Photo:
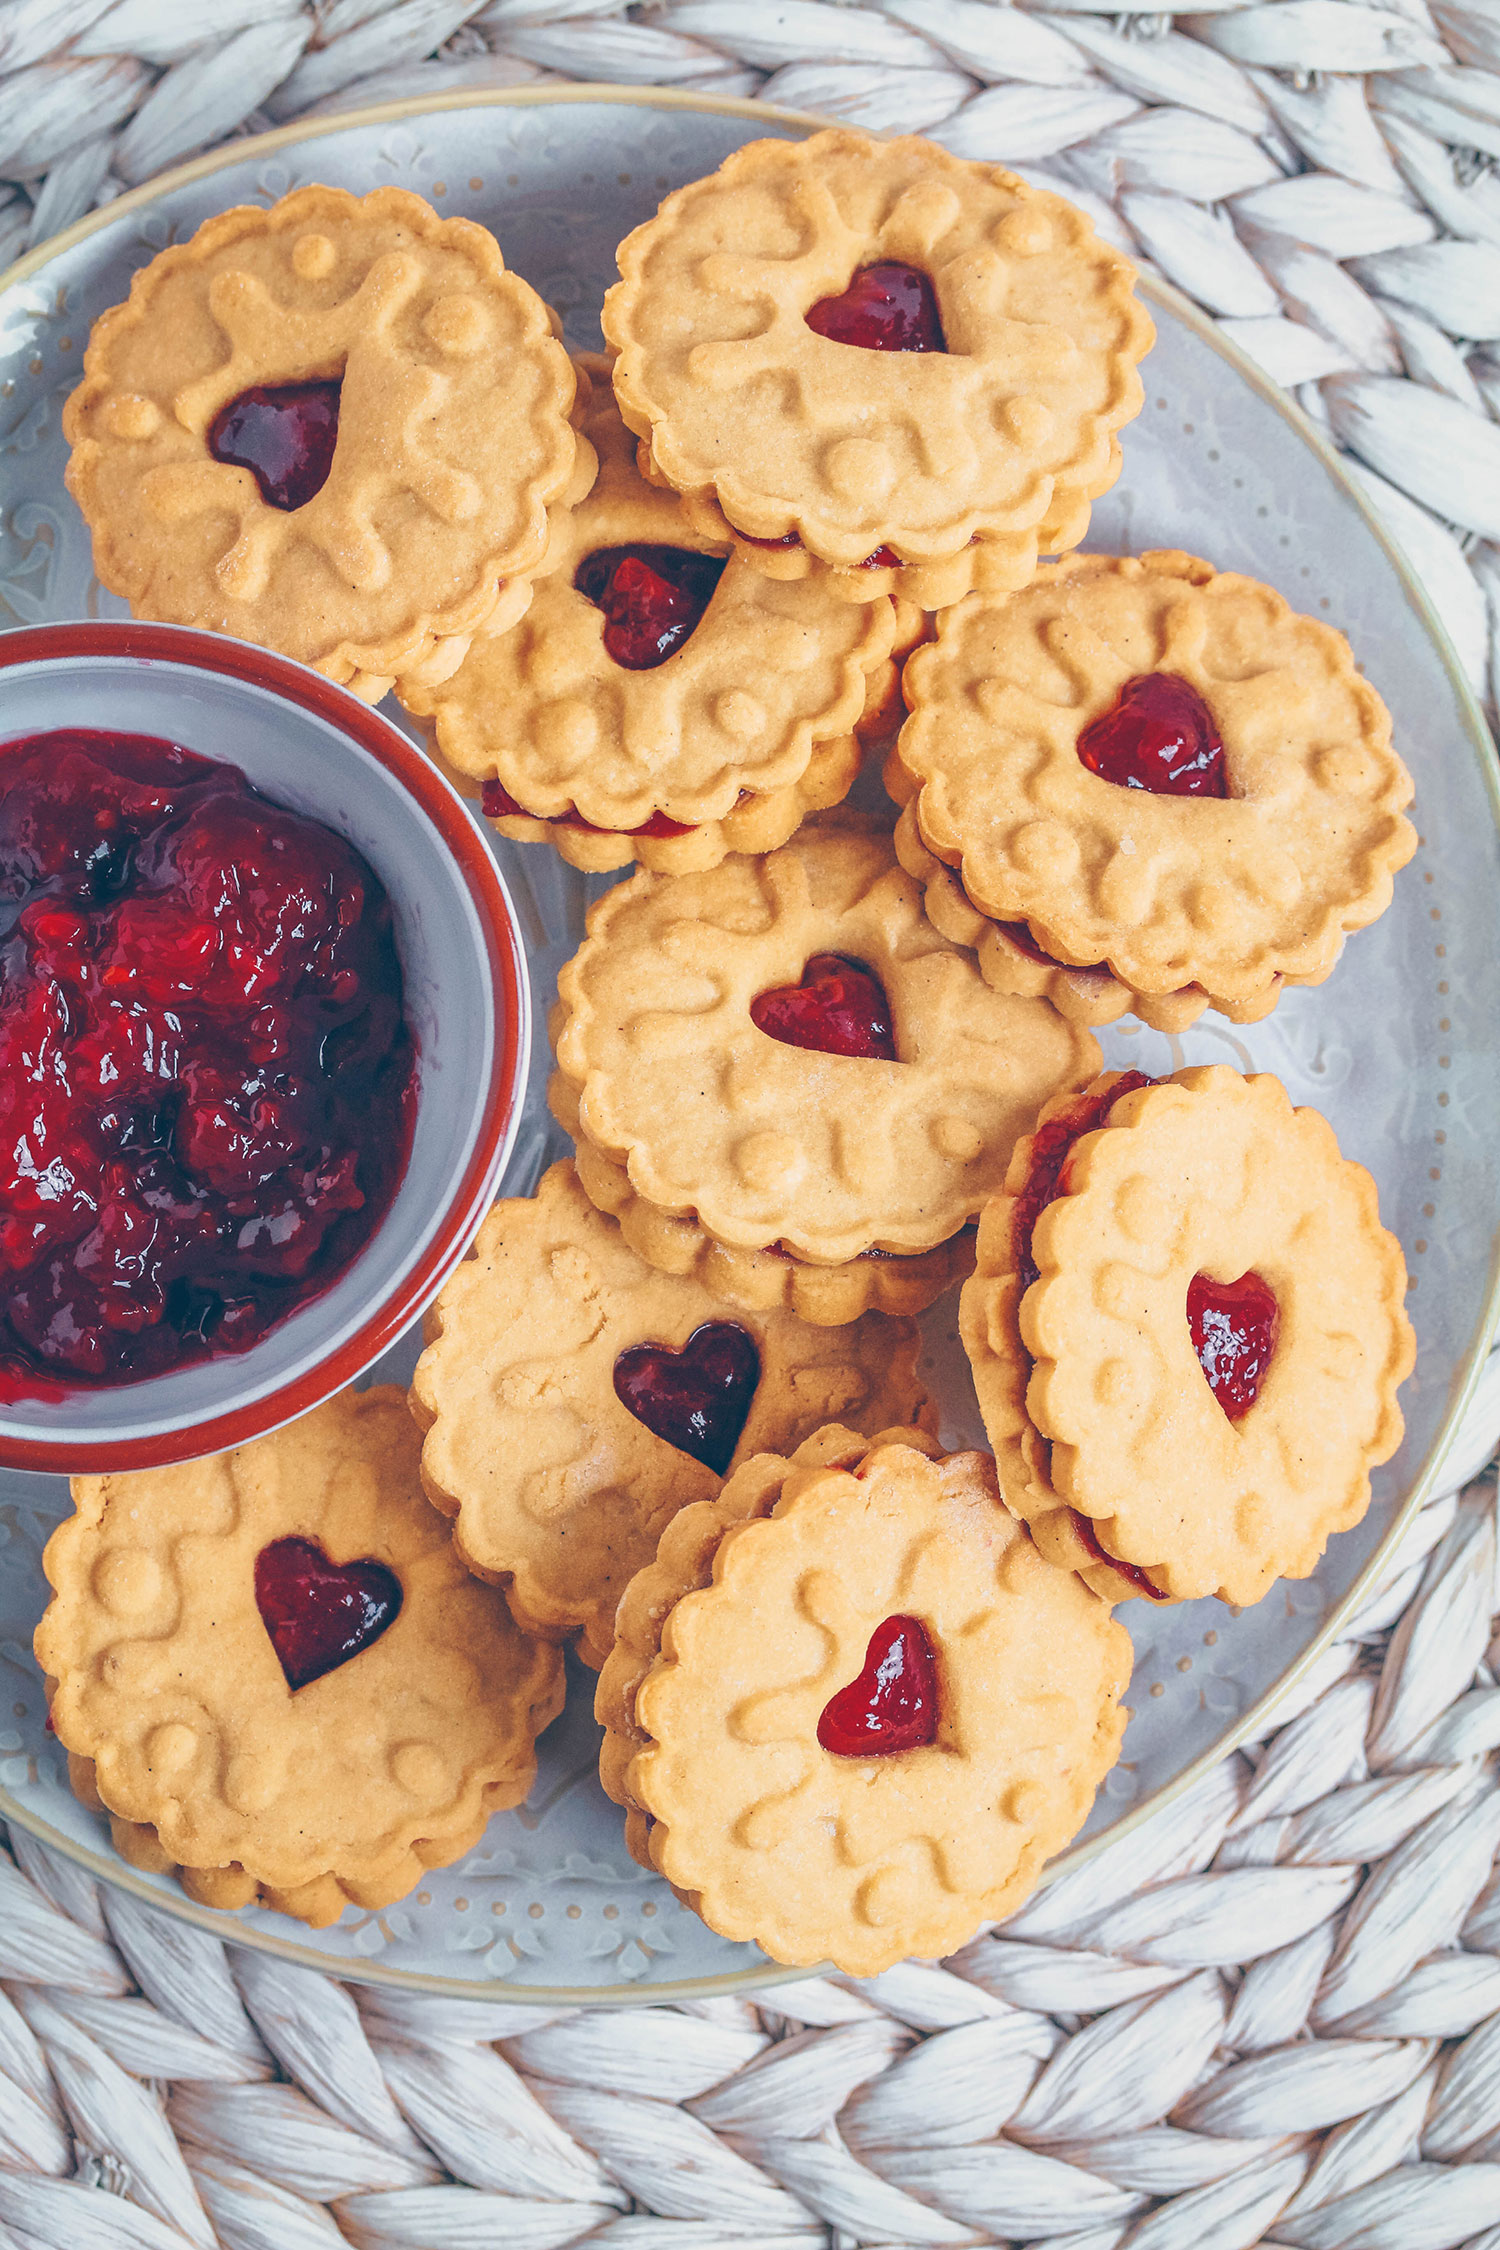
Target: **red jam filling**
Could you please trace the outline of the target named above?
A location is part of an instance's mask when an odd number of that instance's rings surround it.
[[[816,1733],[821,1747],[835,1755],[851,1758],[888,1756],[930,1745],[936,1738],[938,1719],[937,1661],[931,1640],[921,1620],[899,1614],[885,1620],[871,1636],[861,1674],[830,1699],[820,1717]]]
[[[1092,1520],[1080,1511],[1069,1509],[1069,1514],[1082,1541],[1095,1561],[1107,1565],[1149,1598],[1159,1601],[1168,1599],[1154,1584],[1145,1571],[1110,1554],[1101,1544]]]
[[[760,1377],[760,1358],[754,1339],[742,1328],[730,1321],[711,1321],[697,1328],[678,1352],[664,1345],[640,1344],[621,1353],[614,1364],[614,1389],[622,1405],[647,1428],[721,1477],[727,1472],[750,1412]]]
[[[246,390],[219,412],[208,430],[208,451],[221,463],[248,468],[254,474],[263,500],[280,511],[295,511],[312,499],[325,483],[330,472],[337,438],[342,378]]]
[[[1193,1346],[1215,1399],[1231,1422],[1238,1422],[1256,1401],[1275,1351],[1279,1327],[1279,1307],[1275,1295],[1259,1275],[1251,1270],[1234,1282],[1221,1285],[1202,1273],[1194,1275],[1187,1292],[1187,1320]]]
[[[1125,682],[1113,707],[1090,723],[1077,739],[1077,754],[1084,767],[1109,783],[1161,795],[1224,798],[1228,795],[1223,746],[1207,704],[1192,684],[1172,674],[1148,673]]]
[[[896,1061],[889,1003],[879,979],[866,964],[831,952],[813,956],[806,964],[799,985],[772,989],[757,996],[751,1003],[751,1017],[756,1027],[781,1043],[840,1056]]]
[[[726,565],[726,558],[665,545],[632,544],[595,551],[584,559],[575,575],[574,585],[606,618],[602,641],[608,656],[621,667],[635,670],[655,668],[682,646],[700,623]]]
[[[490,818],[513,817],[545,819],[551,823],[597,834],[625,834],[664,838],[684,835],[692,832],[692,825],[678,822],[663,813],[656,813],[638,827],[622,831],[602,828],[586,820],[571,807],[559,815],[536,815],[529,813],[503,787],[498,779],[490,778],[482,784],[481,806],[485,815]]]
[[[366,862],[335,832],[262,798],[236,768],[152,738],[64,729],[0,748],[0,1393],[35,1396],[39,1377],[117,1385],[242,1349],[346,1268],[391,1203],[410,1148],[417,1080],[388,899]]]
[[[379,1638],[395,1620],[402,1605],[402,1589],[396,1574],[373,1557],[335,1565],[315,1541],[292,1535],[269,1544],[256,1558],[254,1577],[257,1606],[289,1686],[293,1692],[343,1665]]]
[[[819,335],[835,342],[881,352],[947,352],[936,297],[930,278],[920,270],[896,261],[879,261],[857,271],[843,293],[819,300],[805,313],[806,324]]]
[[[1039,965],[1050,966],[1064,966],[1040,947],[1032,935],[1028,924],[1024,922],[1003,922],[996,925],[1024,957]]]

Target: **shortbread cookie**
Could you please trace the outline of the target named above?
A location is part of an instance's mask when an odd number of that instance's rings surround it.
[[[897,866],[889,837],[830,826],[808,829],[765,860],[732,858],[702,876],[633,878],[591,907],[586,942],[559,975],[558,1068],[574,1090],[580,1134],[627,1175],[630,1190],[670,1218],[694,1218],[709,1235],[737,1250],[783,1249],[811,1263],[838,1267],[874,1248],[897,1255],[934,1250],[960,1232],[1002,1182],[1011,1147],[1049,1093],[1083,1084],[1097,1068],[1097,1043],[1045,1003],[1005,997],[986,986],[972,954],[941,937],[923,914],[919,887]]]
[[[1181,554],[1162,552],[1122,559],[1093,555],[1042,568],[1029,590],[1002,603],[974,597],[941,617],[937,640],[909,660],[902,683],[911,714],[898,739],[896,783],[923,847],[959,872],[968,901],[993,922],[1025,924],[1037,946],[1066,967],[1106,967],[1130,993],[1155,998],[1199,986],[1213,1006],[1243,1022],[1269,1011],[1284,983],[1321,983],[1333,969],[1347,932],[1372,922],[1390,902],[1393,874],[1415,850],[1410,777],[1391,747],[1389,714],[1334,628],[1293,612],[1275,590]]]
[[[872,1315],[838,1331],[808,1326],[787,1310],[745,1311],[737,1318],[694,1279],[670,1277],[645,1264],[582,1192],[571,1164],[559,1162],[545,1174],[534,1197],[499,1202],[482,1225],[473,1253],[449,1280],[429,1317],[429,1341],[415,1372],[411,1405],[425,1432],[421,1476],[433,1504],[452,1518],[455,1547],[471,1571],[504,1584],[513,1612],[527,1628],[558,1639],[579,1634],[581,1656],[597,1667],[610,1648],[618,1596],[678,1509],[715,1493],[726,1471],[757,1450],[786,1450],[836,1416],[873,1428],[921,1417],[926,1397],[914,1371],[920,1342],[913,1324]]]
[[[597,1208],[615,1218],[628,1244],[649,1264],[668,1274],[691,1276],[726,1304],[764,1312],[784,1305],[814,1326],[840,1326],[871,1310],[904,1317],[920,1314],[973,1269],[975,1229],[967,1227],[930,1251],[898,1256],[873,1249],[832,1267],[812,1263],[781,1248],[742,1249],[717,1241],[693,1218],[674,1218],[634,1192],[627,1171],[579,1135],[577,1087],[556,1073],[549,1088],[549,1102],[560,1123],[576,1139],[575,1164],[581,1185]]]
[[[521,614],[547,539],[547,507],[581,496],[593,475],[592,449],[570,427],[575,375],[540,297],[505,266],[492,235],[467,219],[442,220],[419,196],[387,186],[364,197],[309,185],[268,208],[240,207],[214,217],[135,274],[128,300],[96,321],[63,426],[72,450],[66,481],[91,528],[97,575],[139,615],[208,628],[279,649],[376,701],[398,676],[440,678],[459,664],[475,632],[500,630]]]
[[[708,865],[731,849],[772,849],[790,834],[808,805],[829,803],[823,771],[809,776],[816,750],[840,737],[844,751],[873,694],[892,700],[889,660],[896,629],[895,605],[886,599],[855,610],[819,585],[785,589],[733,555],[727,540],[704,541],[689,524],[681,500],[642,481],[610,388],[608,358],[589,354],[581,364],[593,387],[584,429],[600,460],[599,476],[582,505],[556,514],[529,610],[513,632],[476,641],[458,672],[440,686],[402,693],[409,710],[432,721],[440,760],[467,788],[517,808],[498,817],[502,833],[529,819],[557,839],[572,833],[615,842],[621,865],[684,828],[714,851],[687,864]],[[858,766],[846,753],[837,771],[846,788]]]
[[[1380,1224],[1372,1179],[1339,1153],[1331,1128],[1316,1110],[1294,1109],[1279,1079],[1215,1066],[1180,1070],[1168,1081],[1107,1072],[1082,1094],[1047,1104],[1035,1133],[1017,1143],[1005,1187],[980,1220],[977,1270],[961,1294],[961,1328],[1004,1497],[1054,1562],[1076,1569],[1107,1599],[1258,1601],[1276,1578],[1309,1576],[1331,1534],[1359,1522],[1369,1502],[1371,1468],[1391,1458],[1403,1430],[1395,1395],[1414,1364],[1414,1339],[1402,1305],[1407,1276],[1399,1242]]]
[[[397,1388],[341,1393],[302,1419],[226,1454],[159,1469],[74,1479],[74,1514],[49,1539],[44,1564],[56,1594],[35,1635],[36,1658],[50,1679],[52,1721],[77,1795],[110,1816],[116,1846],[132,1865],[177,1874],[191,1897],[220,1908],[260,1902],[322,1928],[350,1903],[378,1909],[408,1894],[429,1867],[451,1864],[476,1843],[491,1813],[522,1802],[535,1774],[534,1738],[562,1706],[559,1651],[521,1632],[496,1594],[466,1574],[418,1482],[420,1439]]]
[[[835,1426],[814,1434],[793,1456],[748,1459],[714,1500],[683,1510],[621,1602],[616,1645],[600,1677],[595,1711],[607,1730],[601,1757],[603,1786],[627,1808],[627,1840],[638,1861],[663,1873],[712,1928],[794,1966],[830,1959],[847,1974],[874,1975],[903,1957],[944,1955],[1022,1903],[1044,1860],[1074,1836],[1119,1748],[1132,1649],[1125,1632],[1073,1573],[1052,1567],[999,1504],[989,1457],[966,1452],[939,1459],[920,1433],[892,1429],[872,1441]]]
[[[955,600],[977,583],[992,591],[1026,584],[1038,553],[1075,545],[1087,528],[1090,502],[1119,475],[1117,431],[1142,405],[1137,365],[1154,336],[1127,260],[1096,237],[1081,211],[991,165],[964,161],[915,136],[882,142],[834,129],[800,142],[762,140],[736,150],[714,175],[677,191],[619,247],[620,280],[604,301],[603,328],[617,352],[614,381],[625,420],[643,441],[643,470],[684,495],[705,537],[728,531],[775,576],[805,575],[808,556],[835,568],[844,598],[873,599],[899,589],[928,609]]]

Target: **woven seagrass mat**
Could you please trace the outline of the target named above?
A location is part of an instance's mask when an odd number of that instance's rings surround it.
[[[909,1965],[871,1982],[814,1977],[749,1998],[588,2012],[350,1988],[158,1915],[13,1832],[0,1855],[0,2250],[552,2250],[582,2241],[615,2250],[1044,2244],[1051,2250],[1500,2250],[1500,1643],[1500,1545],[1491,1454],[1500,1431],[1500,1353],[1451,1452],[1445,1490],[1411,1525],[1385,1583],[1280,1708],[1278,1728],[942,1967]],[[961,154],[1002,159],[1086,206],[1099,226],[1194,297],[1330,432],[1418,570],[1481,697],[1500,679],[1500,0],[1202,0],[1202,13],[1112,14],[1083,0],[1020,8],[979,0],[686,0],[653,8],[579,0],[0,0],[0,264],[171,163],[265,125],[399,97],[568,77],[756,96],[880,129],[924,130]]]

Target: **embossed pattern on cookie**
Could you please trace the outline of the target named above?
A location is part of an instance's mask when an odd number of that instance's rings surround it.
[[[412,1388],[412,1408],[425,1432],[421,1477],[432,1503],[453,1519],[453,1539],[467,1567],[504,1585],[515,1616],[529,1628],[560,1640],[578,1634],[580,1655],[597,1666],[608,1652],[619,1595],[679,1508],[714,1494],[725,1471],[759,1450],[786,1451],[823,1422],[838,1418],[877,1426],[920,1418],[926,1396],[914,1370],[920,1339],[911,1323],[872,1315],[839,1329],[814,1328],[783,1309],[730,1311],[694,1278],[670,1276],[645,1264],[582,1192],[571,1163],[547,1171],[534,1197],[500,1201],[435,1304]]]
[[[1294,612],[1275,590],[1179,553],[1082,557],[1044,567],[1028,591],[1001,604],[974,597],[943,616],[937,640],[909,659],[902,684],[910,712],[895,753],[922,846],[959,873],[971,904],[995,923],[1025,923],[1042,949],[1067,966],[1108,968],[1126,989],[1152,998],[1196,985],[1237,1021],[1267,1013],[1285,982],[1319,983],[1333,970],[1347,933],[1371,923],[1390,904],[1393,876],[1415,850],[1410,778],[1391,746],[1389,714],[1334,628]],[[1182,796],[1090,769],[1078,752],[1082,736],[1116,710],[1133,681],[1165,673],[1193,690],[1221,740],[1224,796]]]
[[[1072,1573],[1051,1567],[1000,1505],[987,1456],[941,1456],[917,1433],[891,1429],[872,1442],[831,1427],[810,1438],[790,1460],[757,1457],[732,1476],[718,1500],[683,1510],[620,1603],[617,1644],[600,1677],[595,1711],[607,1729],[600,1770],[607,1791],[626,1806],[631,1851],[664,1874],[712,1927],[794,1965],[830,1958],[850,1974],[871,1975],[910,1954],[935,1957],[1022,1902],[1044,1860],[1075,1832],[1119,1748],[1131,1644],[1108,1610]],[[893,1677],[898,1647],[907,1676]]]

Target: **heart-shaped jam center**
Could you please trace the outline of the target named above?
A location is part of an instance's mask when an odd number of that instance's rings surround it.
[[[304,506],[322,488],[330,472],[338,431],[341,378],[249,389],[230,402],[215,418],[208,432],[209,451],[219,462],[251,469],[266,503],[288,513]]]
[[[726,558],[657,544],[633,544],[597,550],[585,558],[575,574],[575,587],[605,615],[604,647],[613,662],[633,670],[656,668],[686,642],[700,622],[726,565]]]
[[[1126,681],[1113,707],[1090,723],[1078,737],[1077,754],[1084,767],[1109,783],[1161,795],[1227,797],[1223,745],[1206,702],[1189,682],[1169,673],[1148,673]]]
[[[254,1577],[257,1606],[289,1686],[295,1691],[337,1668],[373,1644],[395,1620],[402,1605],[402,1588],[396,1575],[378,1559],[366,1558],[335,1565],[315,1541],[291,1535],[271,1543],[257,1556]]]
[[[749,1414],[760,1377],[760,1356],[753,1338],[734,1322],[714,1321],[700,1325],[678,1352],[665,1345],[641,1344],[621,1352],[614,1366],[614,1389],[625,1408],[649,1430],[722,1477],[727,1471]]]
[[[809,958],[799,984],[765,991],[752,1000],[750,1015],[756,1027],[781,1043],[840,1056],[896,1061],[889,1003],[879,979],[865,963],[837,954],[825,953]]]
[[[930,278],[919,269],[894,261],[879,261],[857,271],[842,294],[821,299],[806,312],[806,325],[826,339],[864,349],[888,352],[947,352],[937,302]]]
[[[1187,1321],[1194,1349],[1215,1399],[1231,1421],[1239,1421],[1256,1402],[1275,1350],[1279,1326],[1279,1307],[1273,1291],[1253,1270],[1232,1283],[1218,1283],[1201,1273],[1192,1277],[1187,1294]]]
[[[885,1620],[870,1637],[861,1674],[830,1699],[818,1721],[817,1738],[823,1749],[841,1757],[887,1756],[930,1745],[935,1739],[938,1725],[937,1663],[931,1640],[921,1620],[899,1614]]]

